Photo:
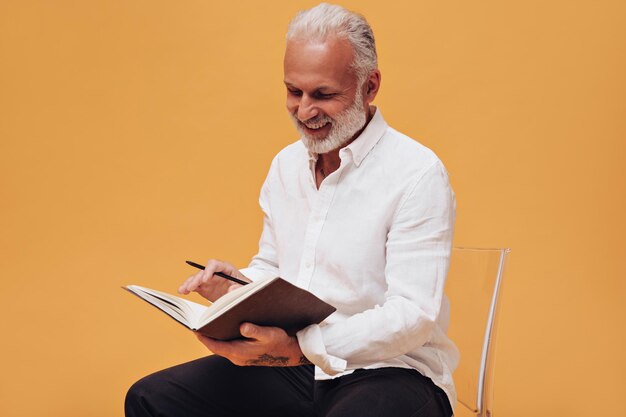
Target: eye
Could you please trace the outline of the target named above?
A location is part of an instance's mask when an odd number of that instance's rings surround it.
[[[330,99],[336,95],[337,94],[332,93],[328,93],[316,92],[313,97],[320,100],[326,100]]]
[[[301,96],[302,94],[302,92],[301,91],[296,89],[288,88],[288,94],[294,96]]]

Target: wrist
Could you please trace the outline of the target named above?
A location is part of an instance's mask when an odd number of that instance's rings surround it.
[[[290,359],[289,364],[291,366],[295,366],[310,365],[311,363],[301,350],[299,343],[296,336],[291,336],[289,340],[289,355]]]

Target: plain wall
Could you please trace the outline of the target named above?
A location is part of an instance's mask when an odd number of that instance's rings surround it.
[[[0,416],[122,416],[122,401],[129,385],[144,374],[207,354],[191,333],[119,289],[133,282],[173,292],[192,271],[183,261],[217,257],[244,266],[255,252],[262,220],[256,199],[273,154],[298,137],[283,108],[282,57],[286,25],[296,11],[315,4],[307,1],[63,1],[1,0],[0,11]],[[347,1],[342,4],[365,14],[376,32],[383,83],[376,102],[391,125],[433,149],[442,158],[450,174],[458,203],[455,245],[512,248],[503,300],[496,375],[496,416],[559,416],[618,415],[625,387],[625,288],[626,70],[626,3],[622,1],[489,1]]]

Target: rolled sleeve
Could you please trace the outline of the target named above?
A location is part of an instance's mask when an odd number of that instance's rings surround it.
[[[311,325],[302,330],[297,333],[298,342],[303,353],[313,364],[317,366],[325,373],[329,375],[334,375],[345,371],[347,367],[347,361],[338,357],[327,354],[321,330],[319,325]]]

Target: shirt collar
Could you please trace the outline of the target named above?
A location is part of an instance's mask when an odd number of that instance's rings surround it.
[[[364,130],[353,142],[348,145],[345,149],[351,152],[354,163],[358,167],[384,134],[388,126],[378,108],[373,107],[374,114]]]
[[[384,134],[388,126],[383,117],[380,110],[376,107],[372,106],[374,113],[371,119],[364,130],[357,138],[344,148],[340,150],[340,155],[349,151],[355,164],[358,167]],[[318,155],[314,153],[309,152],[309,161],[313,163],[318,160]]]

